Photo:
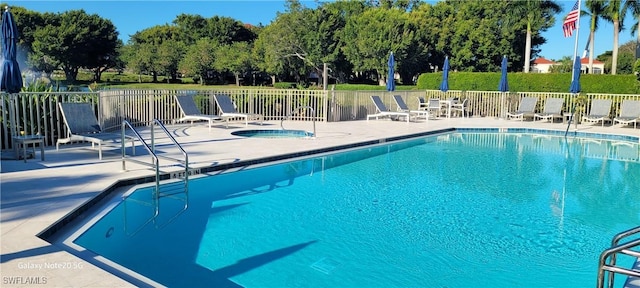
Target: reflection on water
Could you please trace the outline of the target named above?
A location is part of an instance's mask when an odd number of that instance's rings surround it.
[[[640,144],[626,141],[555,136],[554,135],[532,134],[499,133],[454,133],[440,136],[438,140],[454,143],[459,143],[469,147],[505,148],[508,141],[515,138],[518,153],[522,153],[525,151],[536,151],[560,155],[568,152],[572,155],[581,157],[622,161],[640,162]]]

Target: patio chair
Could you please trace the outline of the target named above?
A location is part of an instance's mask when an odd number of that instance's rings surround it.
[[[400,117],[405,117],[407,124],[410,120],[410,115],[412,115],[408,112],[393,112],[388,109],[387,108],[384,104],[380,98],[380,96],[374,95],[372,95],[371,98],[377,110],[375,114],[371,114],[367,115],[367,121],[371,118],[375,118],[376,120],[381,117],[389,117],[393,116]]]
[[[428,103],[425,99],[424,97],[418,97],[418,110],[428,110]]]
[[[507,112],[506,114],[508,119],[514,118],[518,118],[522,121],[523,121],[525,117],[533,116],[536,113],[534,113],[536,106],[538,98],[536,97],[523,97],[520,102],[518,110],[517,110],[513,112]]]
[[[112,143],[120,143],[124,136],[120,133],[111,133],[103,132],[99,124],[93,109],[92,104],[88,103],[59,103],[59,107],[64,120],[64,123],[67,129],[67,137],[58,139],[56,143],[56,150],[59,150],[59,145],[76,141],[82,141],[91,142],[93,149],[98,144],[99,159],[102,160],[102,145]],[[135,154],[135,137],[124,135],[125,141],[130,141],[134,156]]]
[[[258,114],[246,113],[239,113],[236,109],[234,103],[228,95],[224,94],[218,94],[213,96],[220,110],[222,119],[226,121],[226,126],[228,129],[229,119],[236,118],[245,118],[245,127],[248,126],[249,120],[255,120],[259,121],[262,126],[264,119],[263,115]]]
[[[562,110],[564,103],[564,98],[549,98],[545,100],[544,108],[542,113],[534,113],[534,120],[538,119],[545,120],[550,120],[551,123],[556,118],[563,118]]]
[[[203,114],[197,106],[192,96],[188,95],[176,95],[175,98],[182,113],[183,117],[177,120],[180,122],[185,121],[190,121],[193,126],[193,121],[208,121],[209,131],[211,130],[211,127],[215,121],[222,121],[221,117],[217,115]]]
[[[398,107],[398,111],[403,112],[408,112],[416,118],[423,116],[428,122],[429,112],[425,110],[410,110],[410,109],[404,101],[402,97],[399,95],[394,95],[393,97]]]
[[[439,99],[429,99],[427,107],[427,111],[428,111],[432,114],[430,115],[434,115],[439,118],[442,113],[442,107],[441,103]]]
[[[582,117],[583,122],[595,123],[602,122],[602,128],[605,122],[611,119],[609,117],[611,108],[612,100],[608,99],[596,99],[591,101],[591,107],[588,115]]]
[[[640,119],[640,100],[623,100],[620,111],[620,115],[612,120],[614,124],[619,123],[626,125],[633,123],[634,125],[634,130],[637,126],[637,123]]]
[[[461,102],[456,102],[452,103],[450,108],[452,112],[460,112],[463,118],[464,118],[466,114],[468,118],[468,100],[470,100],[466,98]]]

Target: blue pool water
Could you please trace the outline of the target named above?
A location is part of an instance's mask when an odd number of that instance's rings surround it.
[[[640,169],[638,144],[625,142],[525,134],[493,133],[455,133],[435,136],[190,180],[189,207],[180,214],[183,202],[169,198],[161,200],[160,215],[154,223],[143,225],[153,210],[133,200],[121,202],[77,238],[75,243],[163,285],[174,287],[424,287],[593,287],[596,281],[597,261],[600,252],[608,246],[613,235],[637,225],[640,218]],[[135,191],[129,199],[145,200],[152,190],[146,188]],[[632,259],[620,259],[624,265],[632,265]]]

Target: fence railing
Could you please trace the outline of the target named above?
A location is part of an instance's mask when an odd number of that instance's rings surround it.
[[[558,97],[566,99],[564,111],[569,111],[575,104],[576,97],[570,93],[527,92],[505,93],[494,91],[465,91],[453,90],[442,92],[438,90],[384,91],[346,91],[324,90],[270,89],[214,89],[210,90],[112,90],[97,92],[28,92],[13,94],[0,93],[0,128],[2,149],[12,149],[12,136],[19,134],[43,136],[45,145],[52,145],[67,132],[58,106],[59,102],[88,102],[94,104],[97,118],[104,130],[113,131],[118,130],[124,119],[137,126],[148,125],[154,118],[170,124],[183,117],[173,95],[184,94],[192,94],[203,114],[220,114],[212,95],[219,93],[229,94],[234,101],[239,112],[262,114],[266,120],[279,120],[288,115],[300,106],[309,106],[315,109],[304,109],[289,119],[305,121],[325,121],[334,122],[366,119],[367,114],[375,114],[375,107],[370,99],[370,95],[379,95],[389,109],[396,110],[396,105],[391,95],[401,95],[411,110],[418,110],[418,97],[443,99],[452,98],[468,99],[468,111],[472,117],[499,117],[502,111],[515,111],[522,96],[534,96],[539,98],[537,111],[541,111],[547,98]],[[593,99],[613,99],[612,116],[619,115],[620,103],[624,100],[640,100],[640,94],[586,94],[587,102],[584,113],[588,113],[589,101]]]

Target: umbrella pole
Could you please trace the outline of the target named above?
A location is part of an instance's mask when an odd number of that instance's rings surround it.
[[[502,92],[501,95],[500,113],[500,115],[499,119],[501,120],[504,120],[505,118],[504,99],[505,101],[505,92]]]
[[[567,136],[569,128],[570,128],[571,123],[574,119],[575,118],[575,114],[577,106],[574,103],[574,105],[569,118],[567,127],[565,133],[565,137]],[[577,122],[575,122],[575,130],[577,130]]]
[[[16,114],[17,106],[15,102],[15,98],[13,93],[9,93],[11,94],[8,94],[9,104],[9,114],[10,131],[12,139],[13,137],[18,135],[16,124],[17,124],[17,116]]]

